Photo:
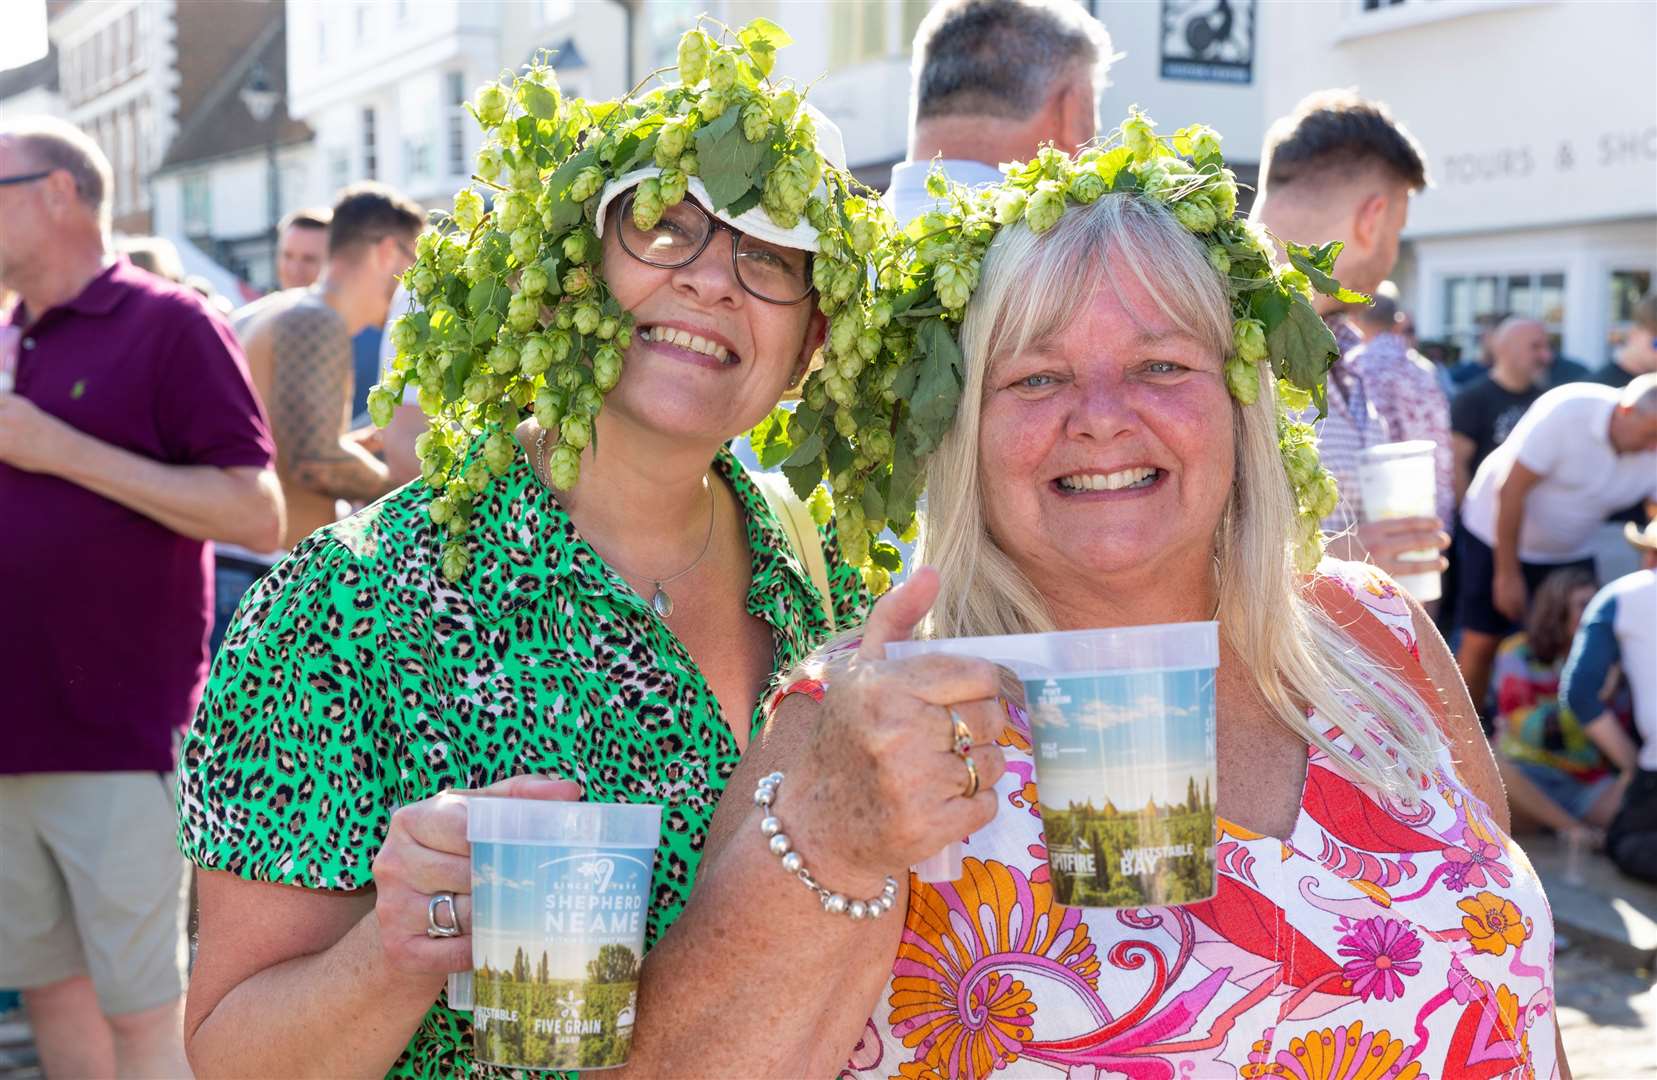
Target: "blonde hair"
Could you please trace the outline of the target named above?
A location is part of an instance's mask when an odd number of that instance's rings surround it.
[[[1055,627],[1049,605],[990,534],[984,510],[978,444],[986,372],[995,359],[1027,350],[1064,329],[1089,281],[1115,285],[1107,258],[1133,275],[1165,315],[1221,357],[1231,353],[1230,305],[1224,280],[1211,268],[1202,245],[1157,203],[1114,193],[1084,207],[1070,207],[1057,225],[1038,238],[1022,223],[1003,229],[988,252],[961,330],[964,387],[957,420],[927,465],[927,510],[916,563],[937,568],[943,588],[922,633],[932,638],[1052,631]],[[1275,385],[1263,363],[1260,396],[1253,406],[1232,401],[1236,467],[1230,499],[1216,534],[1221,633],[1249,670],[1279,721],[1378,790],[1412,801],[1435,766],[1441,743],[1426,705],[1395,670],[1361,651],[1308,595],[1291,557],[1297,510],[1277,446]],[[1333,727],[1346,734],[1362,756],[1340,751],[1324,732]],[[1361,709],[1380,718],[1379,729],[1365,722]]]

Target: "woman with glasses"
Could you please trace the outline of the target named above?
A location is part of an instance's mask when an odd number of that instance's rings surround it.
[[[761,208],[718,214],[699,179],[647,229],[632,204],[654,166],[615,176],[602,191],[595,218],[605,282],[636,321],[618,382],[604,399],[574,486],[555,488],[548,468],[558,437],[527,419],[516,432],[521,453],[478,499],[467,533],[471,570],[452,584],[438,568],[443,536],[428,514],[437,491],[417,482],[306,540],[253,589],[231,627],[183,755],[181,844],[200,869],[200,944],[189,1004],[188,1045],[197,1074],[458,1076],[472,1072],[470,1018],[439,999],[447,973],[471,969],[471,883],[463,806],[447,788],[529,798],[660,803],[664,814],[645,944],[649,949],[685,907],[713,811],[760,718],[759,700],[776,673],[800,662],[835,625],[858,621],[867,600],[855,570],[839,563],[831,529],[807,538],[827,553],[827,598],[727,443],[763,419],[804,373],[826,330],[811,285],[817,231],[804,221],[784,230]],[[654,1002],[652,987],[691,985],[646,963],[634,1064],[656,1060],[676,1010]],[[829,167],[845,168],[838,130],[818,113],[815,148]]]

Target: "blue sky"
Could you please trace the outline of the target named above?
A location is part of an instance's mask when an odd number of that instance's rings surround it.
[[[636,941],[613,937],[595,938],[584,948],[567,939],[549,939],[544,930],[546,883],[561,873],[576,877],[592,850],[538,845],[478,842],[474,842],[473,897],[475,948],[483,951],[482,959],[491,967],[510,970],[517,949],[522,946],[536,968],[543,950],[547,952],[552,978],[585,978],[585,964],[596,956],[601,945],[619,941],[641,951]],[[648,903],[651,874],[650,850],[636,851],[605,851],[601,855],[612,863],[607,897],[632,889]]]
[[[1208,669],[1075,676],[1026,682],[1036,760],[1036,780],[1042,804],[1058,808],[1088,801],[1101,808],[1108,798],[1120,810],[1139,809],[1152,799],[1160,803],[1183,802],[1192,777],[1200,792],[1206,779],[1213,783],[1214,670]]]

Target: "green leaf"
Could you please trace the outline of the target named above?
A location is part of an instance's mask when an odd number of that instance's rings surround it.
[[[917,339],[917,347],[921,355],[920,368],[910,406],[918,453],[925,454],[935,448],[953,421],[961,391],[960,368],[962,362],[960,348],[946,325],[939,320],[931,320],[923,325]]]
[[[724,212],[731,217],[738,217],[759,204],[762,198],[763,188],[757,185],[750,188],[748,192],[729,205]]]
[[[829,438],[827,442],[826,455],[827,465],[831,474],[836,474],[851,467],[855,457],[854,451],[847,440],[836,435]]]
[[[788,47],[793,44],[793,39],[782,27],[764,17],[756,17],[747,24],[738,37],[746,47],[752,38],[762,38],[768,42],[773,49]]]
[[[823,440],[820,432],[815,432],[793,447],[792,452],[781,463],[784,469],[800,466],[809,460],[816,458],[822,451],[824,447]]]
[[[491,310],[504,312],[509,294],[505,286],[495,279],[487,278],[479,281],[471,287],[467,299],[467,309],[474,315],[481,315]]]
[[[787,441],[786,430],[790,415],[778,406],[748,433],[749,442],[763,468],[772,468],[781,462],[792,448],[792,444]]]
[[[1127,146],[1120,146],[1103,154],[1092,166],[1106,185],[1114,188],[1115,182],[1125,166],[1132,160],[1132,152]]]
[[[901,400],[907,399],[911,396],[918,378],[922,364],[917,361],[911,361],[903,366],[895,377],[891,389],[895,397]]]
[[[864,489],[861,498],[861,504],[868,521],[878,521],[884,519],[885,515],[884,501],[876,484],[867,484]]]
[[[534,118],[545,120],[553,120],[557,114],[557,99],[548,89],[539,84],[525,81],[520,84],[521,99],[525,107]]]
[[[1302,301],[1291,305],[1288,315],[1277,328],[1268,334],[1268,343],[1277,375],[1310,392],[1321,416],[1326,413],[1326,379],[1329,368],[1340,355],[1333,333],[1308,303]]]
[[[808,499],[822,477],[822,467],[820,461],[814,458],[810,461],[797,466],[784,466],[782,471],[797,496],[803,500]]]
[[[795,444],[802,441],[817,431],[822,419],[821,414],[802,403],[790,416],[787,431],[789,440]]]
[[[900,430],[894,440],[894,457],[887,490],[886,507],[888,520],[897,525],[912,518],[923,482],[921,461],[914,452],[912,443],[906,432]]]
[[[653,130],[642,137],[632,137],[624,140],[618,155],[618,161],[615,169],[616,175],[622,175],[652,161],[657,143],[658,132]]]
[[[455,351],[450,367],[444,374],[443,394],[451,400],[459,397],[465,381],[469,375],[474,363],[474,354],[469,348]]]
[[[524,147],[533,148],[537,142],[537,122],[534,116],[525,115],[519,117],[516,122],[516,130],[519,143]]]
[[[878,541],[871,545],[869,552],[871,561],[876,565],[890,572],[894,573],[902,568],[902,556],[896,547],[883,541]]]
[[[1344,244],[1338,241],[1332,241],[1316,249],[1290,242],[1284,244],[1290,263],[1297,269],[1306,274],[1315,289],[1344,303],[1367,304],[1371,298],[1365,294],[1343,287],[1333,275],[1336,259]]]
[[[892,310],[894,317],[913,311],[917,317],[921,316],[921,310],[936,300],[936,289],[929,277],[924,286],[903,292],[892,304]]]
[[[743,135],[737,122],[741,110],[733,104],[716,120],[700,129],[695,138],[701,179],[714,205],[712,209],[725,212],[757,186],[762,177],[759,167],[769,145],[749,142]]]
[[[552,212],[551,232],[556,235],[573,227],[582,219],[582,205],[569,198],[569,189],[576,175],[585,167],[598,164],[597,147],[590,145],[566,160],[546,181]]]
[[[1269,287],[1251,291],[1249,305],[1254,317],[1261,321],[1269,335],[1279,328],[1288,316],[1293,305],[1293,296],[1287,289],[1274,283]]]
[[[482,345],[494,341],[500,330],[501,321],[498,315],[491,311],[482,315],[473,322],[470,341],[474,345]]]

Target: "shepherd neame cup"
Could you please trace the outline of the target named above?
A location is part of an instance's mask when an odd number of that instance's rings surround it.
[[[930,652],[983,657],[1013,670],[1025,687],[1037,789],[1055,901],[1070,906],[1120,908],[1188,903],[1209,899],[1215,894],[1215,675],[1218,665],[1218,624],[1212,621],[1036,634],[894,643],[887,650],[894,657]],[[953,854],[946,849],[933,863],[944,865]]]
[[[652,805],[577,803],[473,796],[466,799],[471,850],[473,971],[449,978],[449,1007],[473,1013],[475,1061],[512,1068],[558,1070],[597,1070],[626,1064],[638,1011],[637,994],[655,854],[659,842],[661,807]]]

